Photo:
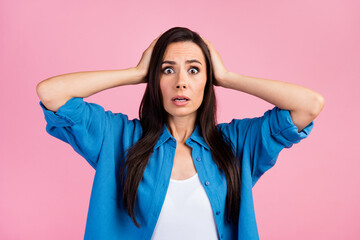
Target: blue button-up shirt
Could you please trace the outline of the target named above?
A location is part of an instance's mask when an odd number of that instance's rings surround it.
[[[137,191],[136,208],[136,217],[142,228],[136,227],[124,208],[122,204],[118,205],[120,185],[118,174],[119,168],[125,160],[125,151],[139,140],[142,134],[142,128],[139,119],[129,120],[127,116],[121,113],[113,113],[94,103],[89,103],[80,98],[71,98],[62,106],[55,113],[49,110],[40,102],[47,123],[46,130],[49,134],[71,145],[74,150],[87,160],[90,165],[96,170],[91,194],[84,239],[151,239],[154,230],[165,198],[171,175],[177,142],[165,125],[151,155]],[[274,165],[280,151],[284,148],[289,148],[295,143],[308,136],[313,127],[313,121],[299,133],[297,128],[293,123],[289,111],[276,107],[265,112],[263,116],[254,118],[234,119],[229,123],[222,123],[217,125],[230,140],[233,145],[237,157],[242,160],[240,213],[238,227],[225,222],[225,202],[227,190],[225,174],[219,172],[210,151],[197,126],[190,137],[186,140],[186,144],[192,148],[192,158],[200,180],[210,201],[217,227],[219,239],[259,239],[254,210],[252,188],[263,173]]]

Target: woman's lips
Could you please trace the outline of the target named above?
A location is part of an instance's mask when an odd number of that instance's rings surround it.
[[[172,99],[172,102],[177,106],[182,106],[186,105],[189,101],[190,100],[184,100],[186,99],[182,100],[176,99]]]
[[[178,96],[180,95],[176,96],[170,100],[177,106],[183,106],[187,104],[190,99],[188,97],[184,96]]]

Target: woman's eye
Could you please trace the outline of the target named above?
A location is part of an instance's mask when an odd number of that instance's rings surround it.
[[[166,67],[161,71],[165,74],[170,74],[174,73],[174,70],[173,69],[169,67]],[[196,74],[200,71],[199,70],[197,67],[194,67],[190,68],[189,72],[192,74]]]
[[[163,69],[163,73],[168,74],[173,73],[173,70],[171,68],[167,67]]]
[[[189,71],[191,72],[189,73],[195,74],[199,72],[199,69],[196,67],[192,67]]]

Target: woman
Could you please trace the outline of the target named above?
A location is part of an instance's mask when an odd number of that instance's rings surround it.
[[[245,76],[227,71],[223,64],[220,56],[211,43],[187,28],[174,27],[154,40],[146,50],[137,66],[130,69],[71,73],[53,77],[38,84],[37,91],[47,124],[46,129],[49,134],[69,144],[96,169],[84,239],[258,239],[252,195],[252,188],[262,174],[274,165],[280,151],[307,137],[313,126],[313,121],[324,107],[324,99],[319,93],[294,84]],[[259,97],[276,106],[258,118],[235,119],[228,123],[216,124],[216,105],[214,85],[237,90]],[[125,114],[106,111],[100,105],[84,102],[83,98],[109,88],[138,83],[148,83],[139,110],[139,119],[129,120]]]

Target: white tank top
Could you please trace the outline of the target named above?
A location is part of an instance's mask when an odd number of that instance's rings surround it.
[[[184,180],[178,180],[170,179],[169,187],[152,237],[151,240],[182,240],[186,239],[189,240],[194,239],[199,240],[203,239],[212,240],[218,239],[216,223],[214,217],[210,203],[206,193],[201,183],[197,173],[193,176]]]

